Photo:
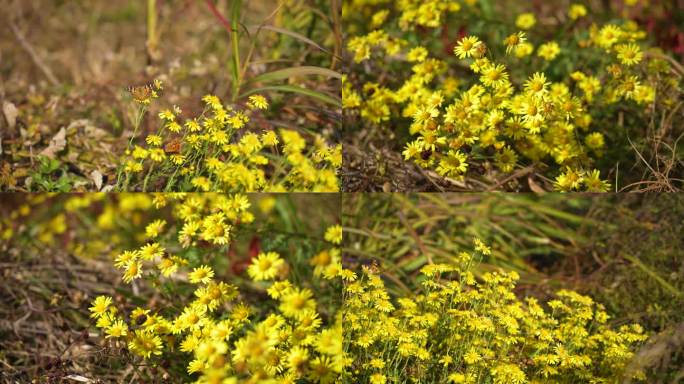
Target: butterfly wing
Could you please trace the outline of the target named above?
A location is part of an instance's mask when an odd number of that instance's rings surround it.
[[[164,151],[168,154],[173,154],[180,153],[182,146],[181,139],[179,138],[174,138],[164,146]]]
[[[152,94],[153,90],[153,86],[150,84],[144,84],[146,85],[134,86],[130,86],[125,89],[132,95],[135,100],[141,102],[149,99]]]

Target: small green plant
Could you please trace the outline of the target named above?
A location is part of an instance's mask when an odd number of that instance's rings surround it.
[[[29,191],[58,192],[70,192],[76,179],[68,174],[66,166],[62,164],[59,160],[45,156],[38,156],[37,160],[39,164],[37,169],[30,173],[31,181]]]

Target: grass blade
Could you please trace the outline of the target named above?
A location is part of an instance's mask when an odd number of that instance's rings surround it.
[[[340,99],[324,93],[292,85],[276,85],[272,86],[266,86],[252,89],[240,96],[240,98],[248,96],[252,94],[271,91],[291,93],[296,93],[311,97],[318,100],[335,106],[341,109],[342,105]]]
[[[331,77],[341,79],[341,74],[335,71],[320,67],[312,66],[301,66],[299,67],[294,67],[277,70],[265,73],[252,78],[247,82],[252,83],[256,83],[260,82],[265,83],[271,83],[280,80],[287,79],[293,77],[298,77],[312,75],[317,75]]]
[[[239,40],[239,33],[238,35],[241,6],[241,0],[233,0],[231,4],[231,27],[232,31],[231,36],[232,53],[231,68],[233,79],[233,101],[237,100],[240,90],[241,84],[240,63]]]
[[[324,48],[312,40],[303,35],[286,29],[274,26],[266,25],[254,25],[252,26],[248,26],[247,28],[250,33],[257,32],[260,30],[267,30],[278,33],[286,35],[294,38],[305,43],[314,47],[328,54],[332,54],[330,51]]]
[[[661,285],[661,287],[677,297],[681,297],[682,293],[676,288],[670,284],[660,276],[657,272],[653,271],[637,258],[631,255],[623,254],[622,256],[632,262],[636,266],[652,278]]]

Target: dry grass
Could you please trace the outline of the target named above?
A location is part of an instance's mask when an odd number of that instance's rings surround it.
[[[79,260],[56,250],[23,248],[3,249],[3,257],[0,263],[0,273],[4,281],[0,288],[0,360],[3,366],[1,378],[4,382],[73,382],[77,376],[86,378],[90,382],[127,382],[132,379],[131,372],[103,368],[121,366],[120,362],[110,361],[108,348],[99,343],[91,328],[91,322],[86,315],[90,300],[97,296],[111,291],[118,278],[111,269],[105,268],[99,262]]]

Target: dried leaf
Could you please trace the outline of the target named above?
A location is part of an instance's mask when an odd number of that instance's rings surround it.
[[[308,120],[314,123],[320,123],[321,121],[318,117],[318,115],[312,112],[306,112],[305,115]]]
[[[85,134],[89,137],[97,139],[101,139],[105,138],[109,136],[109,133],[103,129],[96,127],[92,125],[89,125],[85,126]]]
[[[545,193],[546,191],[534,181],[532,175],[529,175],[528,178],[528,184],[530,188],[531,191],[537,193]]]
[[[71,122],[67,128],[67,133],[70,135],[77,132],[80,132],[80,129],[83,129],[83,131],[87,137],[98,139],[104,138],[108,136],[108,132],[102,129],[97,127],[88,119],[78,119]]]
[[[40,155],[46,156],[50,158],[55,158],[56,154],[61,151],[65,149],[66,145],[66,130],[63,126],[59,131],[51,140],[49,146],[42,151]]]
[[[30,169],[25,167],[19,167],[21,168],[17,168],[12,172],[12,176],[15,178],[22,178],[28,176],[30,172]]]
[[[76,381],[86,383],[90,383],[94,382],[90,379],[80,375],[72,374],[68,376],[65,377],[67,378]]]
[[[0,169],[0,186],[4,186],[6,187],[13,188],[16,186],[17,182],[16,178],[13,176],[11,168],[9,163],[3,161],[3,165]]]
[[[2,109],[4,114],[10,130],[14,129],[16,125],[16,121],[18,114],[18,110],[14,104],[10,102],[3,101]]]
[[[102,173],[97,170],[95,170],[90,173],[90,177],[91,179],[94,183],[98,191],[102,188],[103,178],[103,177]]]

